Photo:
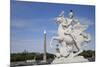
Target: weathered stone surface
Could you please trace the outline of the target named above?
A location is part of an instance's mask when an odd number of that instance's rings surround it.
[[[53,62],[52,63],[52,64],[56,64],[67,63],[72,63],[83,62],[87,62],[89,61],[82,56],[76,56],[78,57],[68,58],[63,57],[59,58],[55,58]]]

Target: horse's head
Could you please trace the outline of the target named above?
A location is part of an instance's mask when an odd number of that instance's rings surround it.
[[[55,19],[58,24],[63,26],[67,26],[67,21],[64,17],[64,16],[60,17],[55,18]]]
[[[55,19],[58,24],[61,24],[63,21],[63,17],[56,17]]]

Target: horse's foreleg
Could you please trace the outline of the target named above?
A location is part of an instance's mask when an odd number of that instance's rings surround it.
[[[51,38],[50,45],[51,49],[52,48],[52,44],[53,40],[60,40],[60,37],[54,36]]]

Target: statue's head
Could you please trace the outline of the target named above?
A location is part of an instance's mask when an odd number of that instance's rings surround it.
[[[71,9],[68,15],[69,18],[73,18],[74,17],[74,13]]]

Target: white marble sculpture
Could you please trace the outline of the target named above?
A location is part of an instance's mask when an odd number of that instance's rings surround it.
[[[50,42],[50,46],[53,47],[52,42],[53,44],[54,40],[57,40],[58,44],[60,45],[59,50],[60,51],[56,53],[56,57],[52,63],[65,63],[76,62],[80,62],[89,61],[86,59],[82,57],[84,56],[77,56],[84,50],[80,47],[82,47],[82,43],[87,42],[89,42],[91,39],[90,35],[87,33],[85,33],[85,31],[88,27],[88,25],[83,25],[78,21],[80,20],[75,19],[74,16],[74,12],[71,10],[68,15],[68,17],[64,17],[64,12],[63,10],[59,16],[55,18],[56,22],[58,25],[58,29],[57,36],[53,36]],[[77,50],[77,51],[76,53],[72,53],[74,52],[74,48],[73,50],[74,46]]]

